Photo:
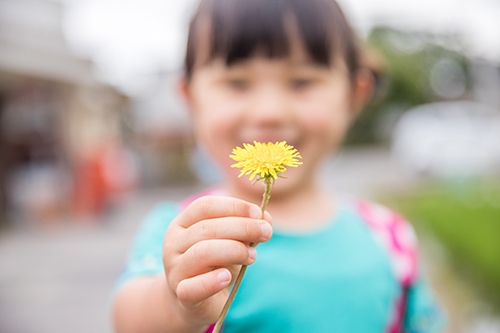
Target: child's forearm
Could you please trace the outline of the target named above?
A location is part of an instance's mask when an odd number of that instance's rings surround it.
[[[139,332],[143,333],[154,332],[187,332],[192,333],[204,332],[207,327],[186,322],[178,313],[175,309],[174,302],[168,290],[166,281],[164,275],[159,275],[154,277],[145,277],[132,281],[125,286],[116,296],[113,307],[113,317],[115,332],[120,333]]]

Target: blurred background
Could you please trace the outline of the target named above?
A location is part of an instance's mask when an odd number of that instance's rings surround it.
[[[157,201],[179,199],[217,181],[217,171],[206,167],[208,159],[194,147],[189,120],[174,86],[181,73],[187,23],[197,0],[0,0],[0,332],[110,332],[109,296],[127,252],[132,237],[142,217]],[[377,90],[373,101],[354,126],[341,153],[331,156],[323,166],[325,186],[372,198],[404,213],[413,223],[419,235],[427,272],[450,316],[449,332],[500,332],[500,19],[500,2],[493,0],[423,0],[410,2],[391,0],[339,0],[357,32],[367,45],[365,60],[377,76]]]

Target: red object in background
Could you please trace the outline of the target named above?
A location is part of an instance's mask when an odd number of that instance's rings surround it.
[[[103,211],[106,205],[107,190],[103,174],[103,170],[100,161],[100,154],[97,153],[89,157],[81,160],[77,163],[75,168],[73,190],[73,211],[75,215],[86,217],[96,217]]]
[[[80,160],[75,167],[73,193],[73,207],[75,215],[85,217],[97,217],[106,209],[111,202],[118,194],[132,190],[135,186],[137,182],[137,174],[134,162],[130,153],[122,146],[118,144],[108,144],[94,151],[94,153]]]

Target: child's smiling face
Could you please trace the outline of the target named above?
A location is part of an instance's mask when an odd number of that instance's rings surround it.
[[[286,141],[298,149],[303,158],[303,165],[299,168],[289,168],[285,175],[288,181],[278,181],[273,191],[274,203],[280,193],[289,193],[293,189],[303,190],[314,183],[315,168],[324,156],[340,145],[351,122],[364,100],[369,89],[359,89],[360,60],[358,47],[354,35],[337,3],[320,0],[280,2],[234,0],[229,2],[214,0],[199,8],[190,26],[185,62],[185,80],[182,88],[192,112],[197,139],[222,168],[228,184],[234,195],[248,193],[261,195],[261,188],[242,178],[238,179],[238,170],[231,168],[233,162],[229,157],[232,149],[245,143]]]
[[[277,182],[273,194],[279,194],[280,188],[291,190],[313,180],[315,169],[319,161],[333,149],[337,148],[341,143],[353,117],[353,101],[352,82],[341,61],[332,68],[313,64],[299,56],[294,58],[272,59],[255,57],[228,67],[221,61],[214,61],[195,70],[190,82],[185,89],[189,105],[192,111],[196,135],[199,143],[204,146],[218,164],[222,167],[228,181],[236,186],[261,192],[261,187],[255,187],[246,179],[237,179],[239,171],[229,167],[233,162],[229,157],[233,148],[244,143],[285,141],[298,149],[303,158],[303,165],[299,168],[290,168],[285,175],[289,180]]]

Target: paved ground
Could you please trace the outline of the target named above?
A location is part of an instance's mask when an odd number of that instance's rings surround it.
[[[47,229],[23,229],[9,231],[0,235],[0,333],[28,333],[91,332],[95,333],[110,332],[108,304],[109,296],[113,284],[119,273],[131,239],[141,219],[157,201],[185,196],[193,189],[163,189],[136,194],[124,201],[119,207],[96,223],[69,221],[65,224],[52,226]]]
[[[88,224],[69,221],[43,230],[32,228],[20,228],[0,234],[0,333],[50,333],[69,332],[76,333],[85,332],[102,333],[111,332],[109,321],[109,294],[123,262],[131,239],[141,219],[152,206],[160,200],[182,198],[196,189],[190,188],[167,188],[137,193],[126,199],[116,209],[105,216],[98,223]],[[338,159],[328,161],[323,168],[323,182],[326,187],[335,188],[368,197],[378,189],[391,187],[410,186],[416,181],[390,161],[387,151],[380,149],[344,151]]]

